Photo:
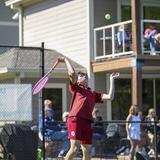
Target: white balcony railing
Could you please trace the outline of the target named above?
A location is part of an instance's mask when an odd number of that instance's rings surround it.
[[[96,59],[109,58],[113,58],[117,56],[132,54],[133,52],[131,49],[131,47],[126,48],[125,43],[125,42],[124,37],[121,45],[119,47],[117,34],[120,27],[121,25],[121,29],[124,29],[126,25],[127,26],[127,30],[128,34],[130,32],[131,34],[131,25],[132,21],[130,20],[128,21],[127,21],[110,25],[105,26],[97,28],[94,29],[94,57],[96,61]],[[123,33],[123,38],[124,36],[125,38],[124,32]],[[131,40],[130,43],[131,45]]]
[[[144,35],[144,32],[147,26],[151,25],[149,24],[154,24],[154,25],[156,28],[158,34],[160,31],[160,27],[159,29],[160,25],[160,20],[143,19],[142,21],[141,19],[141,32],[142,30],[141,35],[142,38]],[[150,54],[151,52],[151,56],[152,55],[149,44],[146,45],[146,42],[145,44],[143,37],[141,43],[142,49],[142,54]],[[159,55],[160,53],[160,44],[159,42],[155,43],[157,42],[153,43],[155,44],[151,44],[154,45],[156,49],[155,51],[155,55]]]
[[[97,59],[112,58],[126,55],[130,55],[133,54],[132,45],[132,32],[131,28],[132,20],[128,20],[130,21],[127,21],[110,25],[105,26],[96,28],[94,30],[94,59],[97,60]],[[141,33],[142,33],[141,37],[142,37],[141,43],[142,49],[141,47],[142,54],[150,54],[151,50],[150,52],[149,44],[146,49],[146,45],[144,42],[144,27],[148,26],[149,24],[154,23],[155,23],[157,27],[159,23],[160,26],[160,20],[142,20],[141,23]],[[121,38],[126,36],[124,31],[120,38],[123,39],[121,45],[119,45],[118,32],[119,30],[123,30],[127,31],[128,36],[129,34],[130,39],[127,40],[127,46],[125,38]],[[158,50],[156,50],[156,54],[157,56],[160,52],[160,46]]]

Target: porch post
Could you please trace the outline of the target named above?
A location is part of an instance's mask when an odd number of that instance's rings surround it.
[[[142,64],[141,62],[137,62],[136,66],[134,67],[132,67],[132,104],[136,104],[137,105],[141,108],[142,106]]]
[[[136,65],[132,67],[132,104],[135,104],[139,106],[140,107],[142,107],[142,63],[137,60],[137,56],[141,54],[142,54],[141,51],[141,0],[131,0],[131,7],[132,25],[132,47],[133,53],[134,53],[136,57],[135,56]]]
[[[141,0],[131,0],[131,9],[132,25],[132,49],[135,55],[137,55],[141,54]]]

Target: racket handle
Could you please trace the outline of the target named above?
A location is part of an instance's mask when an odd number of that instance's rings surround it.
[[[53,71],[54,69],[58,64],[59,63],[58,60],[53,64],[52,69]]]

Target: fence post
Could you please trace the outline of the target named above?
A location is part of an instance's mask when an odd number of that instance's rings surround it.
[[[45,123],[44,118],[45,120],[45,115],[44,100],[44,89],[46,88],[43,88],[41,94],[41,99],[42,113],[42,124],[43,132],[42,130],[43,136],[42,148],[43,152],[43,160],[45,160]],[[40,55],[41,59],[40,61],[41,65],[41,77],[43,77],[45,73],[44,72],[44,42],[42,42],[41,45],[41,57]]]
[[[155,151],[155,160],[159,159],[158,158],[157,147],[157,121],[154,120],[154,137]]]

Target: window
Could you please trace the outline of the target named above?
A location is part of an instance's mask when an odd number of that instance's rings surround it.
[[[160,6],[144,6],[143,9],[143,13],[144,19],[150,19],[159,20],[160,10]],[[121,19],[122,21],[126,21],[131,19],[131,6],[129,5],[122,5],[121,8],[121,14],[122,12],[121,16],[122,15]]]
[[[142,82],[142,98],[143,110],[143,114],[146,115],[147,115],[148,111],[149,108],[153,107],[153,80],[148,79],[144,79]]]
[[[129,79],[119,79],[119,80],[115,82],[115,89],[116,87],[115,93],[115,97],[112,104],[112,114],[113,120],[125,120],[128,114],[128,111],[131,105],[131,80]]]
[[[160,117],[160,80],[156,80],[156,109],[158,117],[159,119]]]
[[[65,111],[67,111],[67,98],[66,93],[67,95],[66,90],[66,84],[62,83],[49,83],[46,85],[45,92],[45,98],[53,100],[52,99],[54,98],[56,101],[56,106],[53,108],[55,112],[55,120],[57,121],[61,121],[62,119],[62,113]]]
[[[143,8],[144,19],[150,19],[159,20],[160,11],[160,7],[156,7],[146,6]]]
[[[121,17],[122,21],[126,21],[131,19],[131,7],[129,6],[122,6],[121,10],[122,14],[122,19]]]
[[[48,88],[44,90],[44,98],[47,99],[53,100],[53,98],[56,102],[55,106],[53,108],[55,112],[55,119],[56,121],[60,121],[62,120],[61,116],[62,118],[62,89],[60,88]]]
[[[131,105],[131,80],[129,79],[118,79],[120,80],[116,81],[115,86],[116,90],[115,91],[115,97],[112,103],[112,114],[113,120],[125,120],[128,114],[129,109]],[[147,115],[148,109],[154,107],[154,103],[156,108],[156,109],[158,117],[160,116],[160,80],[156,80],[155,87],[155,92],[156,102],[154,102],[154,95],[153,79],[143,79],[142,82],[142,101],[143,107],[142,105],[144,115]]]

